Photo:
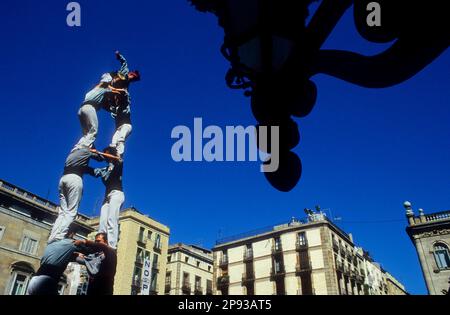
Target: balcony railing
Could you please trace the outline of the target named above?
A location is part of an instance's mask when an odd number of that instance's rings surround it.
[[[344,272],[344,264],[340,261],[336,261],[336,269],[341,272]]]
[[[244,262],[247,262],[253,260],[253,250],[251,249],[249,249],[244,252],[244,258],[243,256]]]
[[[157,262],[153,262],[152,264],[152,268],[157,271],[161,270],[160,269],[160,263],[159,261]]]
[[[222,276],[218,277],[217,281],[217,285],[220,289],[220,287],[228,286],[229,284],[229,276],[227,275]]]
[[[142,247],[145,247],[147,245],[148,239],[143,237],[139,237],[137,241],[138,245]]]
[[[191,287],[190,283],[183,283],[182,288],[182,292],[186,294],[190,294],[191,292]]]
[[[308,248],[308,244],[305,242],[298,240],[297,239],[296,246],[296,250],[299,251],[304,250]]]
[[[136,288],[141,288],[141,281],[137,279],[136,279],[132,281],[132,286]]]
[[[272,247],[272,254],[278,254],[282,253],[283,250],[282,247],[281,243],[275,243]]]
[[[311,262],[304,262],[306,263],[297,264],[296,267],[296,272],[297,274],[309,272],[313,269],[312,268]]]
[[[339,245],[338,241],[334,239],[333,242],[333,249],[337,252],[339,252]]]
[[[242,278],[242,283],[245,283],[250,282],[255,280],[255,276],[254,272],[245,272],[247,273],[243,273]]]
[[[227,267],[228,265],[228,257],[224,256],[220,259],[219,263],[219,267],[224,268],[222,267]]]
[[[273,268],[271,270],[271,278],[276,278],[283,277],[285,275],[285,271],[284,268],[277,269]]]
[[[162,248],[161,244],[158,244],[156,242],[153,248],[155,252],[160,253],[161,253],[162,249]]]
[[[207,288],[206,291],[206,295],[213,295],[213,291],[212,288]]]
[[[140,266],[144,265],[143,264],[143,258],[138,256],[139,257],[136,257],[135,263]]]
[[[203,295],[203,288],[200,286],[196,286],[194,290],[194,294],[197,295]]]

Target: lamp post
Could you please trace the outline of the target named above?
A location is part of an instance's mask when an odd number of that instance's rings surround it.
[[[266,177],[274,187],[282,191],[289,191],[294,188],[300,179],[302,171],[301,159],[291,151],[300,143],[300,135],[297,124],[291,117],[305,117],[311,112],[317,100],[317,87],[309,78],[321,72],[361,86],[372,88],[388,87],[402,82],[412,77],[439,56],[450,45],[444,7],[431,6],[404,6],[398,1],[379,0],[383,7],[386,27],[371,28],[366,24],[367,8],[372,0],[323,0],[308,25],[306,25],[310,4],[319,0],[187,0],[199,11],[215,14],[224,32],[224,42],[221,48],[222,55],[231,63],[225,78],[227,85],[233,89],[243,89],[246,96],[251,97],[252,112],[260,125],[280,127],[280,167],[276,173],[266,173]],[[388,42],[397,39],[386,51],[374,56],[364,56],[353,52],[321,50],[323,44],[343,15],[353,4],[356,28],[361,36],[372,42]],[[422,28],[410,27],[409,22],[416,19],[421,21]]]

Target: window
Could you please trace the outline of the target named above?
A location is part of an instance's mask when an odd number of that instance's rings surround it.
[[[26,235],[25,237],[24,235],[21,245],[20,250],[23,252],[33,255],[36,253],[37,249],[38,241],[35,239],[31,238],[31,237]]]
[[[200,268],[200,261],[197,261],[197,268]]]
[[[12,295],[25,295],[28,283],[30,276],[26,274],[17,272],[14,272],[12,278],[13,280],[10,293]]]
[[[276,239],[275,237],[275,250],[279,251],[282,250],[281,238],[277,237]]]
[[[188,263],[189,262],[189,258],[187,255],[185,258],[185,262]]]
[[[200,291],[201,289],[201,277],[197,276],[195,278],[195,290]]]
[[[5,227],[1,226],[0,227],[0,241],[2,239],[5,229]]]
[[[208,269],[208,271],[211,272],[211,266],[209,264]]]
[[[298,244],[301,246],[307,246],[307,242],[306,233],[304,232],[302,232],[298,234]]]
[[[168,255],[168,261],[170,264],[172,257],[172,255]]]
[[[139,236],[138,241],[142,243],[144,242],[144,237],[145,229],[142,227],[141,227],[139,232]]]
[[[157,254],[154,254],[153,258],[153,262],[152,265],[153,269],[159,269],[158,261],[159,257]],[[158,271],[154,272],[154,273],[158,273],[156,272]]]
[[[151,240],[152,236],[152,231],[149,230],[147,233],[147,239],[150,240]]]
[[[161,249],[161,236],[158,234],[156,234],[155,239],[155,248],[157,249]]]
[[[434,255],[437,265],[440,270],[446,269],[450,269],[450,259],[449,250],[447,246],[442,243],[438,243],[434,245]]]
[[[141,264],[143,264],[143,250],[140,248],[137,249],[136,259],[136,263]]]
[[[166,275],[165,284],[166,286],[170,286],[171,284],[171,272],[167,272]]]
[[[208,295],[212,295],[213,291],[212,286],[212,280],[207,280],[207,284],[206,293]]]

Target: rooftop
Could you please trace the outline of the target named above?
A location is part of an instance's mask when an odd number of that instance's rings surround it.
[[[283,223],[273,226],[273,225],[266,227],[231,236],[219,239],[216,242],[216,246],[219,246],[244,240],[262,236],[267,235],[267,236],[277,232],[287,230],[304,226],[306,227],[313,224],[322,223],[327,223],[339,232],[344,237],[349,241],[353,243],[350,238],[348,234],[342,230],[328,218],[325,214],[320,212],[321,213],[310,214],[307,218],[299,219],[294,218],[288,223]]]

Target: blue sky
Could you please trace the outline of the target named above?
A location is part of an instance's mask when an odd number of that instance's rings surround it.
[[[313,79],[320,90],[315,110],[308,117],[297,120],[303,138],[296,150],[303,160],[303,176],[298,186],[289,193],[281,193],[271,187],[260,172],[258,163],[174,163],[171,157],[171,130],[178,125],[193,126],[194,117],[202,117],[205,125],[251,125],[255,123],[248,99],[226,87],[224,77],[228,64],[218,52],[224,36],[214,16],[198,13],[183,0],[126,1],[110,0],[82,1],[82,28],[69,28],[66,24],[66,1],[23,1],[4,0],[0,17],[0,33],[3,43],[0,52],[0,86],[2,91],[0,177],[53,201],[57,201],[57,187],[66,155],[81,135],[77,112],[84,95],[97,81],[100,75],[117,67],[113,52],[119,48],[128,59],[131,66],[141,71],[144,80],[132,87],[134,131],[128,143],[124,179],[127,206],[133,206],[172,228],[171,242],[183,242],[212,247],[219,236],[223,237],[290,220],[291,216],[302,217],[304,208],[319,204],[341,218],[340,227],[353,234],[356,242],[365,248],[413,294],[422,294],[426,291],[415,250],[405,231],[406,221],[402,204],[406,199],[429,212],[449,209],[450,140],[450,101],[449,78],[450,56],[448,51],[413,79],[389,89],[365,89],[320,74]],[[387,47],[367,42],[357,35],[349,10],[327,42],[326,48],[346,49],[372,55]],[[104,189],[100,181],[86,177],[81,211],[88,215],[98,215]],[[100,113],[100,132],[96,147],[106,147],[114,131],[113,120],[105,113]]]

